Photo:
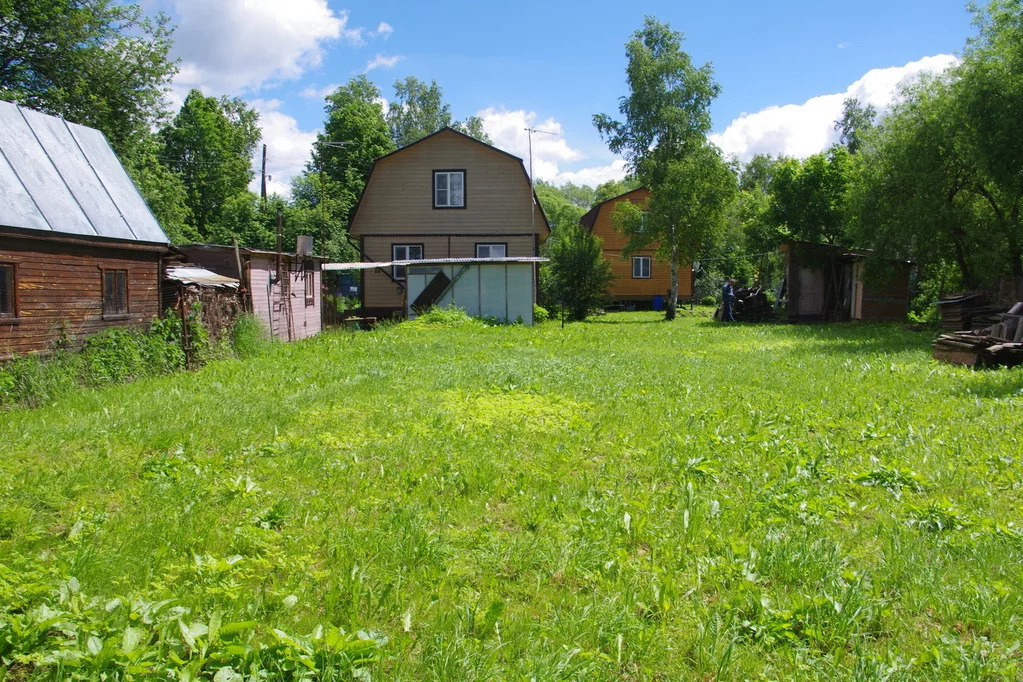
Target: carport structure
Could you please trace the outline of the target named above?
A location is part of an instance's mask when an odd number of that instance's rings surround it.
[[[536,300],[538,264],[549,259],[538,257],[507,257],[503,258],[449,258],[368,262],[330,263],[323,266],[323,270],[378,270],[386,273],[403,293],[405,315],[411,319],[432,307],[456,307],[464,309],[470,316],[494,318],[506,322],[520,321],[528,325],[533,324],[533,306]]]

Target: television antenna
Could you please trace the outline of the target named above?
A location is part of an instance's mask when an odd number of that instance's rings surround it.
[[[532,157],[532,147],[531,142],[533,134],[543,134],[555,136],[559,133],[549,131],[539,130],[532,127],[528,127],[523,130],[527,131],[528,137],[529,161],[529,171],[531,195],[530,197],[531,217],[532,232],[535,234],[535,210],[534,206],[535,196],[535,188]]]

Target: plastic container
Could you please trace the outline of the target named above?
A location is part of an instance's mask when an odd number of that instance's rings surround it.
[[[664,309],[664,305],[665,297],[661,295],[655,295],[652,300],[652,307],[654,311],[661,311]]]

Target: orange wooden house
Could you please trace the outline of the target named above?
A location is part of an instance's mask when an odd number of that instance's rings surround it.
[[[603,255],[610,263],[615,278],[609,292],[616,302],[646,307],[654,305],[659,297],[662,303],[667,299],[671,284],[670,267],[667,261],[658,260],[655,255],[657,244],[635,252],[627,257],[622,254],[629,239],[614,228],[612,217],[616,204],[627,201],[644,208],[650,197],[650,190],[641,187],[596,205],[580,219],[580,224],[602,240]],[[692,273],[690,263],[680,263],[678,299],[683,300],[692,297]]]

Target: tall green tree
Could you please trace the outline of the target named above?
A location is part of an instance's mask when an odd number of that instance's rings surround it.
[[[729,171],[715,148],[709,147],[706,138],[711,126],[710,104],[720,91],[709,64],[697,67],[682,48],[683,35],[647,16],[643,25],[626,45],[628,64],[626,72],[630,94],[619,100],[620,121],[604,114],[594,115],[594,123],[612,151],[624,155],[642,182],[652,193],[645,234],[633,233],[634,242],[658,243],[671,268],[671,286],[665,319],[672,320],[676,315],[679,263],[697,257],[703,234],[687,235],[683,232],[691,219],[687,209],[669,194],[684,189],[684,183],[694,179],[693,170],[700,168],[719,178],[719,166]],[[719,208],[706,203],[702,206],[716,216],[722,215],[730,195],[723,182],[717,189],[706,187],[698,192],[706,202],[718,200],[725,202]],[[698,227],[718,225],[718,220],[709,220]]]
[[[326,225],[326,244],[322,245],[329,256],[338,258],[354,256],[347,235],[351,214],[362,192],[375,159],[392,151],[394,147],[383,112],[380,90],[364,76],[360,74],[327,96],[325,106],[326,120],[313,148],[312,159],[305,172],[293,181],[292,196],[294,206],[308,208],[321,224],[311,233],[319,237]]]
[[[172,30],[165,15],[146,17],[139,5],[108,0],[0,0],[0,99],[11,101],[102,130],[119,154],[124,154],[146,137],[150,127],[162,120],[166,109],[165,94],[178,66],[169,57]]]
[[[462,121],[457,121],[452,124],[453,128],[467,135],[487,144],[493,145],[493,141],[483,128],[483,122],[481,117],[473,115],[468,117]]]
[[[736,192],[736,177],[731,167],[724,160],[719,149],[708,142],[698,147],[689,149],[685,155],[668,163],[656,190],[652,192],[645,212],[631,202],[618,202],[612,215],[615,228],[629,238],[622,254],[627,255],[656,243],[656,257],[669,263],[673,288],[671,297],[676,298],[680,263],[691,262],[701,253],[713,253],[717,245],[722,244],[729,210]]]
[[[191,226],[203,240],[218,230],[218,223],[227,200],[246,191],[252,177],[251,156],[260,137],[258,125],[258,113],[237,99],[207,97],[197,90],[191,90],[176,117],[161,132],[169,167],[181,176],[186,189]]]
[[[1005,244],[1008,272],[1013,281],[1016,297],[1023,300],[1023,0],[992,0],[982,7],[973,6],[974,23],[979,33],[967,43],[962,62],[955,70],[954,92],[962,128],[958,131],[964,154],[977,172],[976,193],[990,211],[993,230]]]
[[[387,115],[387,122],[394,145],[399,148],[406,146],[451,124],[452,120],[450,105],[444,102],[442,90],[434,79],[428,84],[413,76],[409,76],[394,83],[395,96],[389,107]]]
[[[540,180],[535,183],[535,191],[552,228],[555,232],[578,224],[580,219],[586,210],[571,201],[564,187],[558,187],[544,181]]]
[[[642,186],[642,182],[634,174],[630,174],[620,180],[610,180],[598,185],[594,192],[593,203],[599,203],[626,193],[638,188]]]
[[[771,181],[771,218],[779,230],[794,239],[808,242],[836,244],[847,240],[848,228],[846,200],[852,171],[852,157],[845,147],[836,145],[826,153],[812,155],[802,162],[789,158],[778,165]]]
[[[856,98],[847,98],[843,103],[843,114],[841,120],[835,121],[834,128],[840,132],[840,143],[846,147],[850,154],[855,154],[862,144],[863,136],[875,125],[877,118],[877,112],[873,105],[864,105]]]

